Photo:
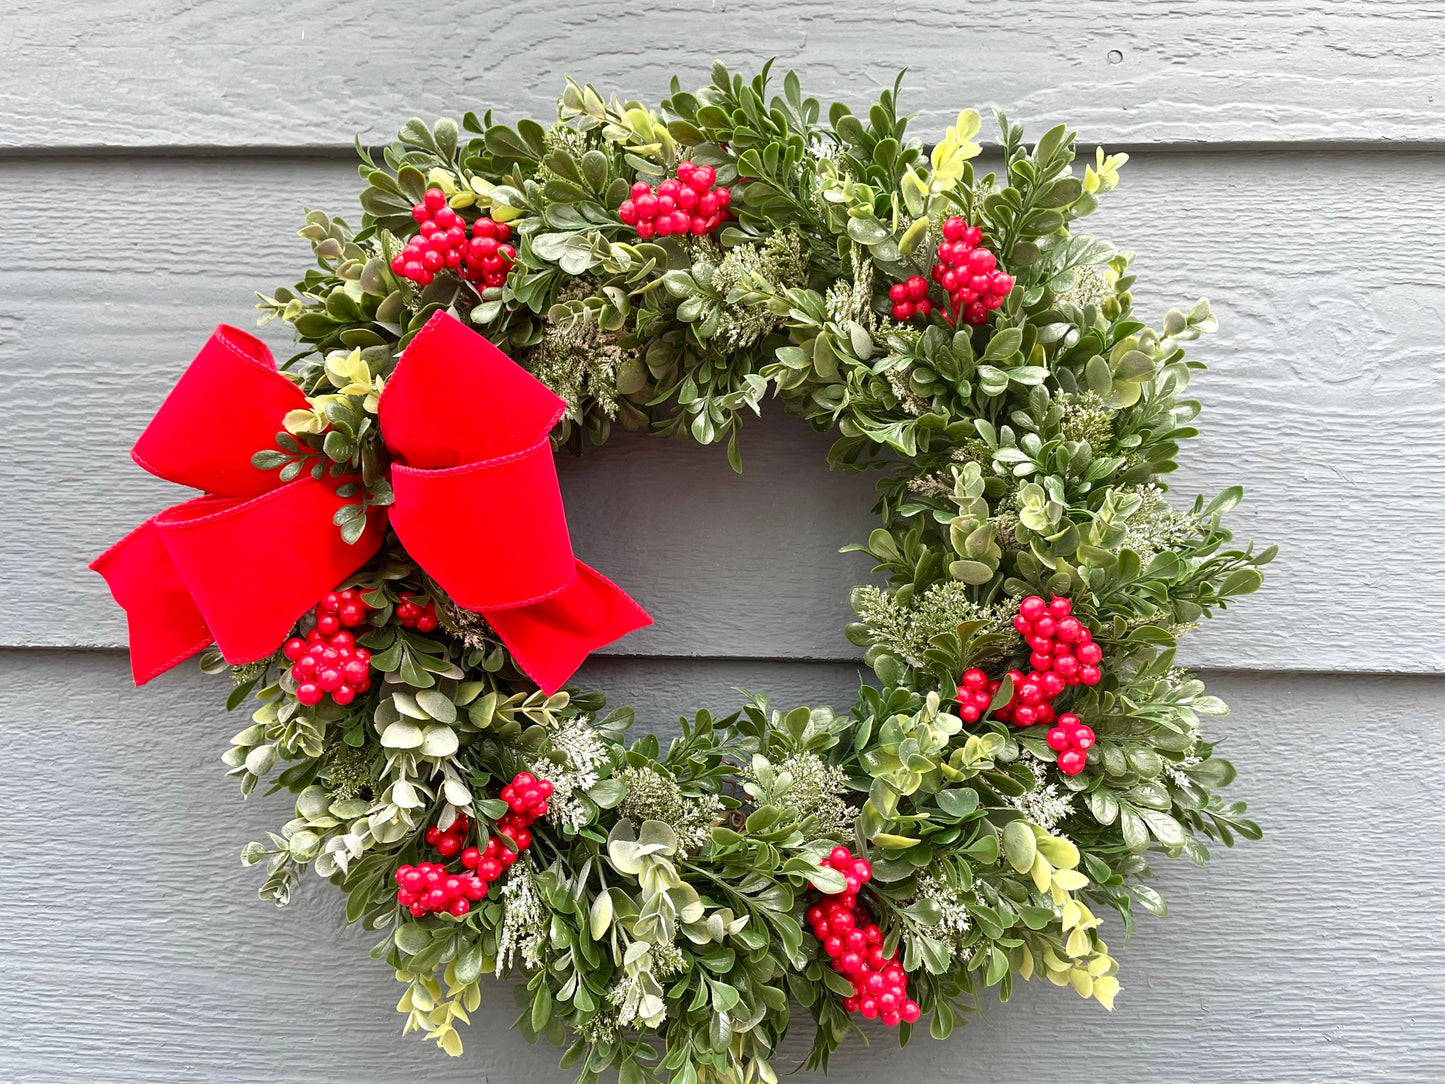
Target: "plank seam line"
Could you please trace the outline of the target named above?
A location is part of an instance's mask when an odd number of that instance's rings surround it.
[[[0,162],[57,159],[219,159],[356,160],[352,144],[303,145],[215,145],[193,144],[84,145],[0,145]],[[1107,151],[1128,153],[1132,157],[1248,154],[1371,153],[1437,153],[1445,149],[1445,138],[1412,139],[1186,140],[1103,142]],[[984,144],[984,156],[997,158],[999,147],[995,144]],[[1093,147],[1098,139],[1079,139],[1081,149]],[[375,145],[368,149],[379,157],[383,145]]]
[[[767,656],[725,655],[623,654],[593,654],[595,660],[623,660],[632,662],[726,663],[749,664],[768,663],[810,665],[854,665],[861,669],[867,669],[861,658],[832,656],[797,656],[782,658]],[[1426,679],[1445,680],[1445,671],[1362,669],[1348,670],[1267,666],[1204,666],[1191,669],[1194,673],[1256,675],[1267,673],[1296,676],[1336,676],[1344,678],[1391,678],[1410,677]],[[119,655],[126,652],[126,648],[106,646],[0,645],[0,657],[9,655],[78,654],[98,653]]]

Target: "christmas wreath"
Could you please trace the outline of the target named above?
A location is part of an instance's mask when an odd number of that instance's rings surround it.
[[[347,920],[383,934],[374,951],[404,983],[405,1031],[421,1030],[452,1054],[487,975],[514,976],[523,1034],[563,1043],[578,1080],[765,1081],[794,1010],[815,1022],[809,1067],[824,1067],[846,1037],[883,1026],[945,1038],[983,990],[1039,975],[1110,1007],[1120,986],[1097,911],[1164,913],[1148,878],[1151,855],[1207,860],[1206,842],[1258,837],[1243,805],[1218,795],[1235,775],[1198,728],[1226,707],[1173,662],[1177,637],[1258,584],[1273,550],[1235,549],[1221,521],[1240,491],[1179,507],[1162,486],[1197,413],[1184,345],[1215,324],[1204,300],[1150,328],[1132,313],[1130,254],[1075,229],[1116,184],[1125,156],[1099,153],[1076,174],[1074,135],[1057,126],[1030,147],[1003,116],[997,167],[977,169],[979,115],[968,110],[931,146],[908,136],[894,85],[861,115],[805,97],[791,72],[777,94],[720,66],[696,94],[674,88],[658,111],[567,81],[555,123],[411,120],[379,157],[361,147],[361,225],[312,210],[303,229],[317,260],[298,285],[261,297],[262,319],[289,323],[302,349],[278,368],[258,339],[222,326],[180,380],[134,451],[142,467],[208,494],[159,513],[94,562],[128,613],[138,683],[201,651],[204,669],[233,675],[228,708],[254,712],[222,758],[247,794],[263,780],[295,794],[295,818],[241,855],[267,872],[261,894],[281,905],[308,866],[345,892]],[[878,473],[878,526],[864,543],[881,583],[855,588],[848,634],[876,675],[845,715],[822,706],[777,710],[759,696],[723,719],[699,709],[665,748],[654,734],[626,741],[632,711],[565,685],[588,652],[650,621],[624,592],[571,554],[552,450],[582,451],[620,427],[722,444],[738,470],[740,421],[770,396],[817,429],[836,433],[831,466]]]

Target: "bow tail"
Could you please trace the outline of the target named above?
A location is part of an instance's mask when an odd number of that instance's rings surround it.
[[[576,564],[576,579],[559,593],[542,601],[510,609],[482,611],[502,639],[517,664],[549,697],[569,679],[591,652],[653,622],[651,617],[636,601],[605,577],[579,560]]]
[[[133,680],[138,687],[211,644],[214,638],[177,567],[153,518],[146,521],[90,563],[89,568],[103,576],[115,600],[126,611]]]

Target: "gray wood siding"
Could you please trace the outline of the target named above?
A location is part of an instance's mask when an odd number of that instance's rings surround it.
[[[664,95],[675,72],[686,86],[698,85],[716,57],[739,69],[771,57],[807,73],[812,94],[863,101],[908,65],[909,106],[940,127],[965,104],[1000,104],[1020,120],[1077,123],[1088,136],[1143,142],[1436,140],[1443,134],[1438,41],[1445,33],[1445,10],[1421,0],[1304,0],[1264,5],[1244,0],[1137,0],[1127,3],[1068,0],[928,5],[852,0],[657,0],[642,4],[579,0],[564,6],[515,0],[472,7],[421,3],[189,0],[52,2],[12,0],[0,49],[6,76],[0,106],[14,117],[0,134],[0,146],[349,146],[354,132],[387,139],[404,118],[493,105],[502,113],[550,115],[565,73],[626,97],[650,100]]]
[[[355,932],[337,938],[339,898],[314,877],[284,915],[258,900],[238,848],[287,816],[280,795],[241,802],[218,758],[242,720],[222,712],[224,686],[184,666],[138,693],[129,688],[122,616],[84,563],[137,522],[182,495],[130,464],[128,447],[212,326],[251,323],[251,292],[295,279],[309,259],[294,231],[306,206],[355,216],[357,179],[346,150],[354,133],[382,142],[403,119],[494,107],[500,119],[549,115],[565,74],[647,100],[704,79],[714,56],[739,69],[776,54],[816,96],[864,103],[906,63],[905,102],[935,132],[962,107],[998,104],[1037,131],[1061,120],[1134,157],[1091,229],[1137,255],[1139,312],[1149,318],[1208,294],[1223,328],[1199,346],[1203,430],[1172,483],[1180,499],[1242,481],[1238,535],[1283,545],[1264,590],[1189,638],[1182,653],[1236,709],[1214,724],[1267,837],[1198,869],[1158,862],[1171,917],[1142,919],[1131,945],[1106,918],[1125,988],[1113,1015],[1038,980],[943,1044],[850,1046],[833,1080],[1000,1081],[1439,1081],[1445,1074],[1445,936],[1439,932],[1445,847],[1445,646],[1426,613],[1445,574],[1445,219],[1438,193],[1445,166],[1445,7],[1413,0],[1139,0],[1131,4],[1058,0],[937,6],[834,0],[690,0],[386,4],[368,0],[11,1],[0,14],[0,744],[0,932],[8,950],[0,970],[0,1081],[32,1082],[564,1081],[553,1051],[505,1031],[515,1013],[505,987],[490,991],[457,1062],[399,1031],[398,987]],[[826,473],[826,440],[773,410],[744,431],[745,475],[733,476],[720,450],[628,437],[561,469],[578,552],[634,592],[659,621],[587,665],[582,678],[639,707],[639,724],[666,732],[680,712],[737,707],[741,685],[787,703],[850,704],[861,670],[841,633],[848,586],[866,576],[866,562],[834,552],[870,529],[871,479]],[[778,1064],[790,1067],[806,1046],[802,1024]]]

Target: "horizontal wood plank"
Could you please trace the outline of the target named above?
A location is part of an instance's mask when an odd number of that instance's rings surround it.
[[[0,714],[0,785],[7,797],[7,846],[0,850],[7,952],[0,987],[9,1008],[0,1046],[0,1078],[18,1084],[142,1084],[161,1079],[290,1084],[316,1080],[413,1081],[566,1081],[554,1048],[528,1045],[507,1029],[516,1011],[504,985],[489,990],[457,1061],[399,1030],[398,986],[385,966],[365,958],[375,934],[337,936],[340,896],[314,876],[284,913],[254,898],[259,872],[239,867],[239,848],[289,816],[282,795],[241,800],[217,758],[240,721],[221,712],[224,679],[204,679],[189,667],[135,693],[120,652],[9,652],[0,652],[7,697]],[[1143,916],[1128,946],[1111,915],[1103,931],[1120,962],[1123,991],[1113,1014],[1037,980],[942,1044],[921,1035],[902,1052],[880,1032],[873,1047],[849,1043],[828,1079],[850,1084],[888,1075],[919,1081],[956,1080],[964,1058],[975,1080],[1072,1084],[1088,1064],[1119,1080],[1433,1083],[1445,1061],[1445,939],[1438,931],[1438,871],[1445,863],[1445,808],[1439,799],[1445,749],[1436,738],[1439,678],[1256,677],[1237,673],[1206,676],[1236,711],[1213,725],[1239,770],[1238,791],[1267,829],[1263,842],[1219,853],[1207,869],[1159,859],[1154,864],[1173,913],[1165,921]],[[706,704],[723,711],[739,703],[734,684],[774,693],[778,704],[852,701],[856,671],[836,664],[765,664],[603,659],[588,664],[587,681],[641,708],[640,729]],[[812,1029],[799,1025],[776,1062],[780,1071],[800,1062]],[[1359,750],[1389,744],[1419,751],[1409,758],[1359,757]],[[1348,825],[1340,820],[1339,765],[1350,764]]]
[[[939,133],[961,107],[999,105],[1031,125],[1077,124],[1087,139],[1151,143],[1319,141],[1438,141],[1445,137],[1445,97],[1440,94],[1437,44],[1445,32],[1445,10],[1416,0],[1354,4],[1303,0],[1264,6],[1237,0],[1209,3],[1139,0],[1126,6],[1046,0],[1028,4],[900,5],[848,0],[793,0],[781,8],[770,0],[657,0],[642,7],[605,0],[580,0],[564,7],[511,0],[479,7],[352,0],[162,2],[17,0],[8,5],[0,41],[0,147],[336,146],[389,139],[408,116],[459,115],[465,109],[550,119],[566,72],[611,92],[656,102],[676,72],[688,89],[702,84],[715,57],[741,69],[772,57],[805,73],[809,93],[863,105],[907,65],[905,107],[920,113],[921,131]]]
[[[1437,439],[1445,413],[1445,292],[1434,269],[1445,265],[1445,234],[1433,188],[1445,155],[1402,151],[1385,160],[1369,153],[1146,156],[1130,164],[1094,229],[1137,253],[1139,312],[1157,319],[1167,306],[1210,294],[1224,329],[1195,352],[1213,367],[1197,379],[1205,433],[1187,451],[1174,487],[1182,499],[1243,481],[1248,501],[1233,517],[1239,535],[1283,546],[1264,592],[1186,639],[1186,655],[1195,665],[1435,672],[1445,666],[1440,640],[1418,620],[1417,586],[1445,575],[1445,471]],[[301,206],[354,208],[356,178],[343,162],[156,160],[92,163],[67,159],[7,164],[0,171],[0,241],[10,258],[0,270],[0,374],[5,422],[0,439],[9,492],[0,525],[0,644],[110,646],[123,643],[123,619],[85,563],[124,531],[180,494],[132,465],[126,451],[215,322],[249,323],[249,291],[296,278],[309,253],[293,232]],[[578,552],[637,595],[659,622],[613,649],[635,654],[844,658],[855,654],[841,637],[847,587],[867,573],[864,562],[834,552],[870,529],[871,479],[827,474],[824,439],[774,409],[744,430],[745,475],[733,477],[720,450],[629,436],[562,468]],[[98,210],[77,234],[73,219],[54,213],[55,192]]]

